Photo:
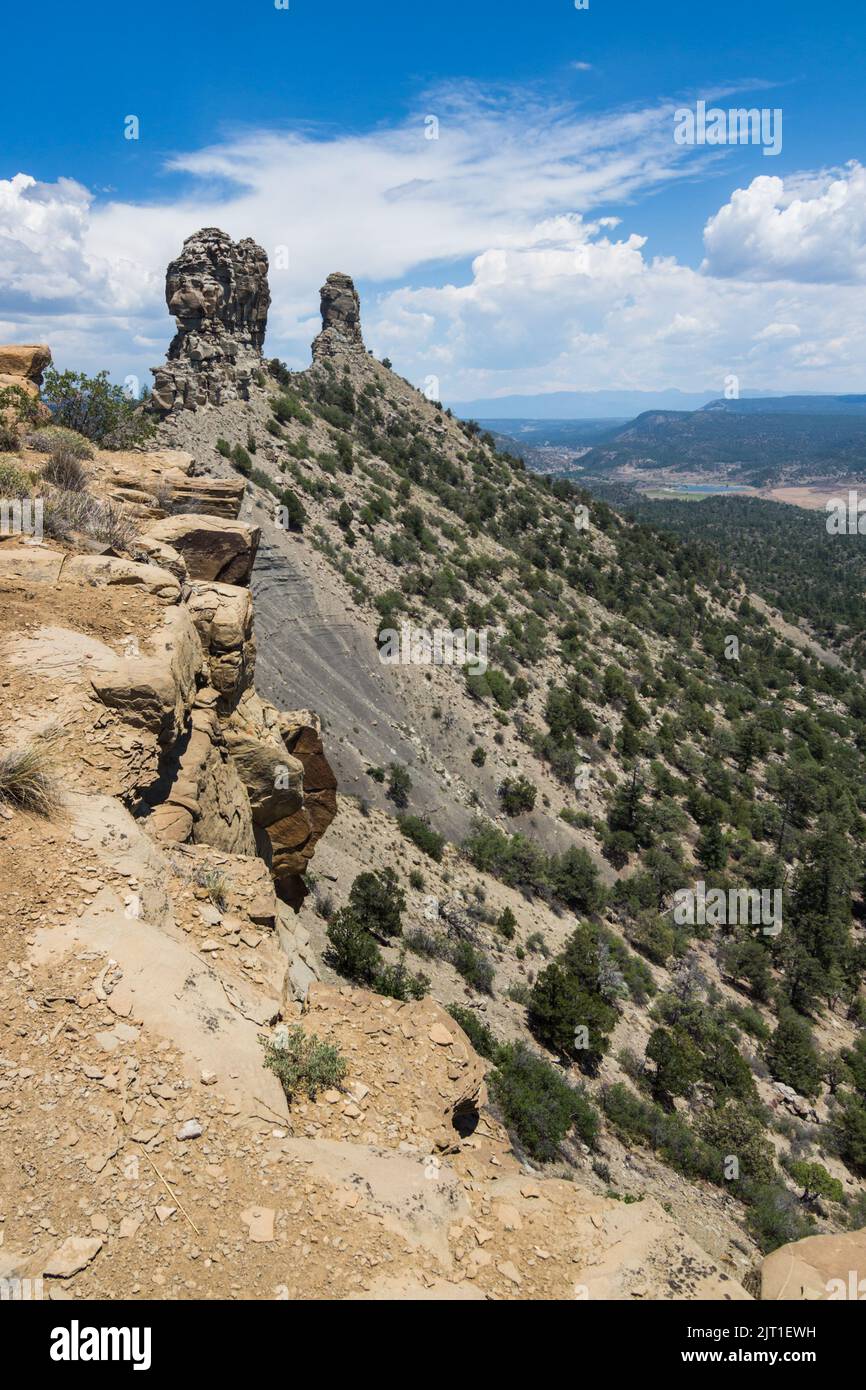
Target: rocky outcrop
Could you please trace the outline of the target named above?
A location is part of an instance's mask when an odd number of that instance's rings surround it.
[[[143,534],[144,538],[167,545],[183,556],[190,578],[234,585],[248,585],[260,539],[260,529],[242,522],[217,519],[196,514],[183,513],[160,520],[147,527]]]
[[[164,366],[154,369],[153,406],[162,414],[247,398],[252,372],[260,364],[270,298],[267,280],[268,259],[264,250],[249,238],[236,242],[217,228],[204,228],[186,240],[181,254],[169,264],[166,279],[166,303],[178,326]]]
[[[13,387],[18,387],[34,398],[38,398],[44,370],[51,361],[51,352],[47,345],[14,344],[0,346],[0,391]]]
[[[456,1021],[432,999],[400,1003],[363,990],[317,983],[309,989],[301,1026],[336,1043],[342,1054],[353,1058],[354,1104],[372,1112],[365,1119],[380,1147],[405,1149],[411,1145],[423,1152],[454,1153],[465,1147],[500,1157],[508,1152],[508,1139],[489,1115],[480,1116],[488,1098],[484,1079],[487,1068]],[[347,1138],[346,1123],[358,1115],[335,1112],[327,1095],[309,1108],[330,1138]]]
[[[808,1237],[777,1249],[764,1260],[761,1272],[761,1301],[805,1300],[860,1301],[866,1298],[866,1229],[843,1234]]]
[[[330,274],[321,290],[321,310],[323,327],[312,346],[314,360],[332,357],[343,351],[355,349],[364,350],[360,318],[360,300],[351,277],[341,272]]]
[[[222,583],[199,581],[189,585],[188,604],[203,646],[209,686],[217,693],[219,711],[227,715],[233,710],[244,692],[252,683],[255,665],[255,640],[253,634],[253,607],[252,596],[247,588]]]

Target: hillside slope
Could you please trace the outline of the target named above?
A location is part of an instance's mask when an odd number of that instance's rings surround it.
[[[351,905],[350,884],[365,869],[394,870],[406,901],[401,937],[379,942],[385,961],[426,974],[434,996],[486,1022],[498,1043],[521,1042],[555,1062],[602,1111],[595,1146],[554,1145],[597,1190],[662,1197],[688,1226],[744,1275],[762,1249],[815,1229],[863,1223],[862,933],[859,865],[863,844],[862,697],[846,672],[825,666],[769,622],[736,575],[569,488],[530,476],[470,424],[457,421],[365,351],[352,282],[338,274],[323,288],[323,327],[308,371],[289,374],[278,362],[251,374],[245,398],[195,412],[173,409],[159,426],[163,442],[188,448],[207,471],[248,480],[243,516],[259,521],[269,539],[258,584],[268,621],[260,668],[268,690],[291,688],[291,653],[298,624],[315,651],[319,698],[347,805],[325,852],[334,856],[305,918],[334,981],[328,923]],[[375,635],[407,622],[420,631],[482,629],[489,637],[489,668],[473,678],[460,665],[382,664]],[[674,898],[698,884],[782,895],[782,931],[731,921],[673,921]],[[800,1185],[804,1162],[821,1166],[823,1197]],[[723,1174],[724,1154],[737,1158],[738,1179]]]

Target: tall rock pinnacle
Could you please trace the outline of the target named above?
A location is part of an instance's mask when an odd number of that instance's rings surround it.
[[[169,264],[166,276],[166,302],[177,323],[177,331],[169,347],[166,364],[154,370],[153,404],[164,413],[247,397],[251,371],[261,364],[270,295],[267,282],[268,260],[265,251],[248,237],[236,243],[218,228],[204,228],[187,239],[179,256]]]
[[[323,327],[312,346],[314,359],[333,356],[342,350],[356,348],[364,350],[360,319],[360,300],[351,277],[341,272],[330,273],[321,291],[321,311]]]

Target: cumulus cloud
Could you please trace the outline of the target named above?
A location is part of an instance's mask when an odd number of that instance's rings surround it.
[[[703,234],[707,255],[703,269],[714,275],[764,280],[768,279],[841,284],[866,282],[866,169],[854,162],[843,171],[787,179],[770,176],[757,177],[747,188],[736,190],[728,203],[709,219]]]
[[[721,391],[728,374],[738,374],[742,389],[852,389],[861,385],[866,338],[866,288],[846,286],[831,294],[824,283],[795,284],[711,276],[668,257],[646,257],[645,239],[633,233],[616,235],[605,218],[594,221],[575,216],[546,220],[518,243],[512,238],[476,257],[466,283],[394,290],[380,301],[374,327],[378,339],[395,345],[417,380],[431,372],[447,384],[446,397],[457,400],[520,392],[617,388],[654,389],[669,385]]]
[[[0,183],[0,329],[4,339],[48,340],[61,364],[147,377],[174,332],[162,298],[165,266],[198,227],[217,224],[236,237],[253,235],[272,260],[268,351],[304,366],[318,322],[318,286],[336,268],[353,273],[363,293],[366,341],[416,382],[437,375],[445,400],[518,391],[634,386],[718,389],[726,374],[738,372],[743,386],[802,389],[859,387],[863,355],[866,175],[859,166],[786,180],[762,176],[734,194],[704,228],[706,259],[698,270],[669,257],[649,257],[640,224],[639,198],[699,169],[704,155],[672,142],[672,103],[590,117],[573,107],[545,105],[524,94],[452,87],[429,94],[423,107],[399,126],[347,137],[316,132],[242,132],[204,149],[176,154],[167,167],[179,184],[176,197],[146,204],[98,199],[70,177],[48,186],[25,174]],[[602,212],[629,204],[628,225]]]

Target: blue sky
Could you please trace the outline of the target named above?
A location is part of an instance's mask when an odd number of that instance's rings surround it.
[[[5,339],[45,338],[61,363],[143,374],[160,359],[172,329],[160,293],[165,261],[204,218],[288,252],[289,270],[274,276],[269,348],[299,367],[314,329],[318,286],[331,268],[355,274],[363,297],[366,340],[415,381],[435,374],[447,399],[586,387],[713,389],[729,371],[743,375],[745,389],[862,389],[866,216],[862,82],[865,20],[855,3],[820,6],[800,0],[733,0],[717,5],[598,0],[577,11],[572,0],[437,0],[422,4],[292,0],[284,11],[263,0],[127,7],[91,2],[84,14],[51,0],[34,10],[15,7],[3,20],[8,52],[31,56],[6,65],[0,96],[0,330]],[[767,158],[759,147],[676,148],[671,113],[700,99],[711,105],[782,108],[784,136],[781,154]],[[440,121],[438,141],[423,139],[428,114]],[[124,140],[124,118],[135,114],[140,138]]]

